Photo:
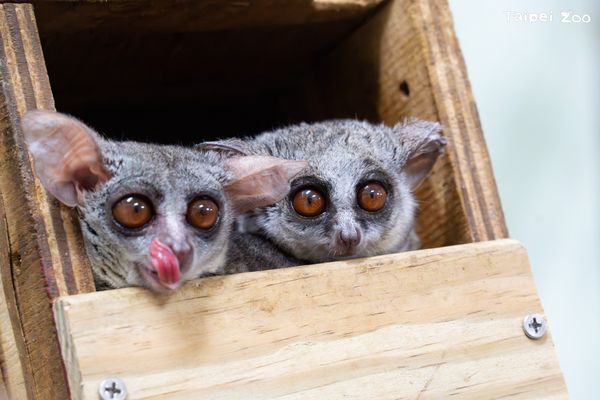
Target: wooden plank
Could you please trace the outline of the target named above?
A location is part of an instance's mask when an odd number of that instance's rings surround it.
[[[2,170],[1,181],[9,225],[9,229],[19,229],[28,225],[35,227],[35,238],[27,231],[27,237],[20,238],[18,231],[9,236],[14,240],[36,241],[42,257],[42,264],[48,283],[48,289],[51,296],[79,293],[94,290],[93,281],[79,230],[79,223],[75,212],[60,206],[56,200],[48,196],[37,179],[32,176],[32,165],[25,147],[20,126],[20,117],[29,109],[54,109],[54,104],[37,32],[35,19],[30,5],[3,4],[0,9],[1,60],[3,117],[2,121],[4,133],[2,147],[3,159],[8,166]],[[13,208],[28,207],[33,220],[31,223],[13,224]],[[14,221],[25,222],[20,214]]]
[[[467,75],[466,66],[454,31],[452,18],[447,1],[429,0],[415,3],[420,16],[417,27],[425,39],[429,55],[429,75],[440,119],[448,131],[452,133],[453,145],[448,148],[457,187],[461,188],[461,199],[464,209],[471,209],[467,216],[472,235],[474,240],[489,240],[508,237],[507,230],[488,151],[485,142],[474,98]]]
[[[463,61],[453,29],[452,20],[446,1],[392,0],[383,6],[359,29],[336,48],[302,87],[306,92],[306,103],[312,119],[354,117],[383,122],[392,125],[409,116],[440,121],[444,127],[444,133],[450,140],[446,155],[442,157],[417,193],[421,210],[419,217],[419,230],[424,247],[436,247],[468,242],[490,240],[507,237],[507,231],[489,159]]]
[[[53,102],[31,4],[1,4],[0,10],[0,158],[2,165],[0,172],[0,191],[3,203],[6,223],[0,228],[0,235],[7,237],[8,245],[3,249],[10,258],[0,265],[3,288],[12,327],[12,333],[19,351],[21,369],[29,398],[42,399],[66,399],[68,391],[53,321],[50,299],[60,295],[80,293],[94,290],[93,280],[74,212],[60,207],[57,202],[49,197],[32,174],[32,166],[25,147],[19,123],[21,116],[29,109],[53,109]],[[3,365],[13,361],[8,358],[2,358]]]
[[[32,0],[40,19],[40,30],[51,32],[86,33],[92,30],[132,31],[162,33],[200,32],[224,30],[234,30],[320,23],[350,19],[363,16],[384,0],[290,0],[283,2],[268,0],[215,0],[209,1],[179,0],[174,8],[172,0],[111,0],[93,1]]]
[[[54,310],[60,334],[61,346],[74,399],[96,399],[99,381],[108,376],[117,376],[124,380],[131,399],[241,399],[367,399],[444,398],[451,395],[461,398],[566,398],[566,392],[550,334],[538,342],[526,338],[521,327],[523,317],[530,312],[544,313],[534,287],[525,249],[515,241],[503,240],[311,266],[210,278],[193,282],[168,298],[135,288],[63,297],[55,302]]]
[[[0,400],[8,400],[8,394],[6,383],[4,380],[4,376],[0,375]]]
[[[0,198],[0,296],[0,371],[2,378],[0,393],[0,399],[4,399],[3,395],[8,396],[8,393],[12,393],[11,399],[24,399],[28,397],[27,392],[28,386],[25,382],[24,364],[21,360],[21,354],[24,354],[24,345],[23,334],[18,316],[15,293],[12,283],[11,253],[7,233],[6,219],[1,195]]]
[[[12,287],[10,251],[9,242],[7,234],[6,219],[1,196],[0,199],[0,370],[5,389],[0,391],[0,399],[9,398],[13,400],[29,398],[27,391],[28,387],[25,382],[24,366],[19,355],[23,349],[24,343],[22,339],[23,333],[18,318],[14,288]]]

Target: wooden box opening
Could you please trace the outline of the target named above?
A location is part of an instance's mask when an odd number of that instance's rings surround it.
[[[337,0],[243,1],[145,0],[85,1],[34,0],[32,4],[0,4],[0,115],[4,125],[0,145],[4,163],[0,173],[0,206],[1,288],[4,298],[2,331],[11,351],[1,369],[12,398],[69,399],[64,366],[68,366],[72,398],[80,398],[80,388],[96,399],[98,378],[106,376],[104,369],[82,386],[74,357],[84,355],[86,350],[72,350],[64,339],[60,355],[57,337],[78,326],[109,328],[100,321],[86,320],[113,313],[83,311],[83,319],[69,316],[70,302],[112,307],[108,299],[137,298],[162,322],[163,305],[148,293],[135,288],[95,293],[76,213],[58,204],[35,180],[19,122],[26,110],[53,107],[79,117],[111,138],[189,144],[212,138],[255,133],[290,123],[347,117],[394,124],[409,116],[440,121],[451,144],[417,194],[420,207],[418,226],[424,247],[438,247],[504,238],[507,234],[490,163],[448,7],[444,0]],[[522,337],[518,321],[526,310],[538,309],[530,279],[519,286],[505,279],[509,274],[526,275],[524,253],[510,243],[475,244],[341,263],[210,278],[199,282],[220,291],[228,281],[224,296],[197,296],[197,281],[169,299],[175,304],[183,295],[222,306],[229,298],[241,300],[254,314],[264,312],[265,324],[279,324],[277,306],[263,300],[263,285],[273,281],[292,285],[269,294],[298,300],[299,311],[320,305],[313,298],[336,303],[336,299],[319,297],[319,285],[304,284],[304,279],[312,275],[325,291],[346,281],[348,293],[340,289],[331,294],[350,299],[357,276],[364,280],[364,300],[370,307],[348,307],[365,328],[364,320],[402,325],[431,314],[402,308],[411,297],[417,304],[430,305],[434,315],[423,324],[454,323],[437,305],[441,303],[478,325],[480,317],[489,322],[491,316],[453,307],[446,294],[457,293],[454,280],[460,280],[466,294],[477,294],[463,273],[476,273],[487,286],[479,292],[490,297],[490,303],[474,303],[465,297],[460,303],[474,309],[496,309],[510,337]],[[298,339],[330,338],[331,309],[322,307],[319,313],[302,312],[319,323],[300,322],[319,331],[305,331]],[[103,363],[94,355],[90,367],[109,365],[110,373],[123,374],[112,362],[112,351],[95,346],[110,361]],[[519,300],[521,308],[495,300],[496,293]],[[397,307],[378,294],[380,284],[399,302]],[[57,328],[48,298],[53,300],[62,326]],[[523,292],[514,296],[491,277]],[[449,290],[431,291],[431,278]],[[418,282],[424,293],[411,292],[413,286],[401,282]],[[389,319],[382,319],[380,307],[392,309]],[[237,298],[237,289],[249,289],[249,297]],[[446,348],[459,349],[457,343],[439,340]],[[250,345],[244,348],[253,349],[255,336],[243,335]],[[203,318],[184,318],[210,328]],[[334,271],[335,279],[321,279],[321,274]],[[412,359],[408,352],[393,360]],[[531,378],[534,384],[545,385],[545,380]],[[127,315],[121,322],[135,326]],[[201,334],[193,337],[206,346]],[[547,365],[528,358],[534,366]],[[435,296],[426,304],[422,296]],[[226,313],[223,320],[236,322]],[[407,371],[394,365],[391,371]],[[140,334],[127,334],[136,341]],[[80,377],[88,380],[88,369]],[[480,330],[487,339],[488,328]],[[287,279],[298,274],[302,279]]]
[[[250,134],[301,121],[311,122],[332,118],[357,118],[393,124],[409,116],[440,121],[432,84],[427,50],[421,46],[423,32],[416,29],[409,15],[414,5],[409,2],[383,2],[379,0],[336,2],[321,0],[292,2],[284,7],[258,3],[251,6],[239,4],[210,5],[185,2],[176,10],[163,3],[144,4],[46,2],[36,4],[35,12],[42,46],[57,110],[75,115],[111,138],[166,143],[190,144],[221,137]],[[455,173],[448,157],[443,157],[418,193],[420,207],[419,230],[425,248],[472,242],[477,239],[470,232],[455,180]],[[445,131],[452,144],[451,131]]]
[[[36,4],[36,14],[43,51],[57,109],[78,116],[111,138],[168,143],[194,144],[206,139],[256,133],[295,122],[312,121],[334,117],[380,118],[369,110],[369,100],[353,101],[347,109],[335,113],[331,107],[342,95],[312,82],[334,50],[364,22],[381,0],[372,0],[359,4],[341,2],[337,7],[302,1],[288,7],[265,6],[259,11],[266,15],[255,15],[242,6],[228,5],[210,7],[200,4],[184,4],[185,14],[172,9],[161,14],[161,7],[144,5],[144,13],[104,5]],[[351,63],[349,69],[359,68],[371,85],[376,84],[376,72]],[[320,95],[327,106],[317,112],[311,109],[310,95]],[[235,18],[239,12],[241,21],[234,25],[224,17]]]

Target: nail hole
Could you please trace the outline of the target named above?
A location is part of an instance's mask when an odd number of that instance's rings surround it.
[[[406,80],[403,80],[399,85],[399,90],[407,99],[410,95],[410,88]]]

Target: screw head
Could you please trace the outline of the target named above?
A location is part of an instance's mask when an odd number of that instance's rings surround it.
[[[100,399],[105,400],[125,400],[127,396],[126,386],[122,380],[116,377],[105,378],[100,384],[99,387],[99,393]]]
[[[531,339],[536,340],[541,338],[545,335],[547,327],[546,322],[543,316],[536,313],[532,313],[524,317],[523,322],[523,330],[526,336]]]

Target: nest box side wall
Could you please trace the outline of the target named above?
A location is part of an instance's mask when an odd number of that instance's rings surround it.
[[[22,374],[28,399],[68,399],[68,390],[64,375],[51,307],[51,300],[57,296],[95,291],[76,216],[72,211],[61,207],[54,199],[49,198],[32,173],[32,167],[19,125],[21,116],[30,109],[53,109],[54,105],[34,17],[32,6],[27,4],[2,4],[0,8],[0,152],[2,163],[0,171],[0,189],[4,210],[4,219],[0,235],[6,238],[6,246],[1,249],[9,255],[0,267],[6,308],[19,357],[20,367],[2,368],[4,381],[11,382],[18,378],[6,374]],[[23,398],[17,393],[8,393],[13,398]],[[2,364],[9,361],[3,355]]]
[[[488,154],[448,6],[445,1],[390,0],[377,8],[364,24],[327,54],[306,82],[306,117],[317,118],[321,112],[329,118],[348,113],[349,107],[362,107],[359,117],[392,124],[407,116],[440,120],[451,143],[447,152],[418,193],[421,204],[420,229],[426,248],[504,238],[507,232]],[[69,397],[50,303],[55,297],[94,291],[94,284],[75,214],[49,197],[33,176],[31,162],[24,145],[19,123],[21,116],[29,109],[55,109],[32,6],[28,4],[0,4],[0,156],[3,163],[0,173],[0,200],[3,205],[0,248],[3,252],[0,273],[4,304],[0,304],[0,368],[4,385],[11,398],[64,399]],[[88,7],[82,2],[77,7]]]

